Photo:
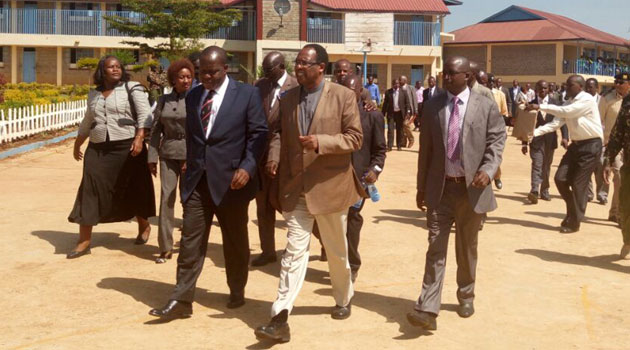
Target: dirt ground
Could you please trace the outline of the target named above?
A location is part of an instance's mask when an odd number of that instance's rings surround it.
[[[367,203],[363,211],[365,219],[360,249],[363,260],[350,319],[342,321],[331,320],[329,313],[333,304],[326,263],[318,261],[320,245],[314,240],[306,280],[290,319],[292,342],[279,345],[257,341],[252,330],[267,321],[278,283],[279,264],[251,270],[246,292],[247,305],[234,311],[226,308],[228,292],[218,227],[213,227],[205,268],[198,282],[192,318],[160,324],[147,314],[150,308],[161,306],[167,301],[175,280],[176,260],[158,266],[153,262],[158,253],[156,219],[148,246],[135,246],[136,224],[132,222],[96,226],[91,255],[73,261],[64,258],[77,239],[78,227],[66,221],[80,181],[82,164],[72,160],[70,142],[0,161],[0,230],[5,242],[0,265],[0,349],[216,349],[339,349],[343,348],[372,349],[624,349],[629,344],[630,301],[628,297],[630,261],[618,261],[621,238],[620,229],[606,220],[608,207],[590,202],[581,232],[564,236],[558,232],[565,206],[552,185],[553,201],[530,205],[524,200],[529,187],[529,157],[520,154],[520,146],[512,139],[508,141],[503,168],[504,189],[497,192],[499,209],[491,214],[479,240],[479,259],[474,317],[464,319],[457,317],[454,247],[451,238],[438,331],[424,332],[407,324],[405,314],[412,309],[420,291],[427,243],[426,217],[414,208],[417,151],[388,152],[385,170],[377,184],[383,199],[377,203]],[[254,201],[250,207],[250,245],[253,255],[259,253]],[[280,254],[286,241],[285,223],[278,215],[277,249]],[[564,151],[558,149],[554,169]],[[181,207],[175,214],[181,219]]]

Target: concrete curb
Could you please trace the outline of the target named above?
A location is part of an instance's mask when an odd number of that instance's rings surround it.
[[[45,146],[61,142],[67,139],[77,136],[77,131],[74,131],[62,136],[51,139],[24,145],[2,152],[0,152],[0,160],[13,156],[28,152]]]

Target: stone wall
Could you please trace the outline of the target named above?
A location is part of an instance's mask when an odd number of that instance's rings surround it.
[[[269,40],[299,40],[300,28],[300,2],[297,0],[289,0],[291,7],[290,11],[286,14],[283,15],[282,20],[283,27],[280,27],[281,21],[280,17],[273,8],[274,0],[263,0],[263,29],[262,38]]]
[[[361,50],[363,43],[369,38],[374,45],[375,49],[380,50],[392,49],[393,45],[394,17],[393,13],[357,13],[349,12],[345,14],[345,46],[346,50]]]
[[[464,47],[452,46],[445,46],[443,54],[444,60],[448,59],[449,57],[456,56],[462,56],[466,57],[470,60],[477,62],[480,66],[482,70],[486,70],[487,49],[486,45],[481,45],[479,46],[468,46]],[[493,61],[493,70],[494,68],[494,59]],[[493,51],[494,49],[497,47],[493,47]]]
[[[518,45],[496,46],[492,46],[492,73],[499,75],[556,75],[556,49],[555,44],[546,44],[544,45]]]

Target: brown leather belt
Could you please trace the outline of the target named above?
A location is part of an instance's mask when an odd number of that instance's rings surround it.
[[[465,177],[455,177],[445,176],[445,180],[448,181],[456,183],[465,183],[466,180]]]

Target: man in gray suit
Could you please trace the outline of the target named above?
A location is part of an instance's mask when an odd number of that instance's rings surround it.
[[[470,89],[466,84],[471,74],[469,62],[465,57],[452,57],[445,62],[443,74],[446,93],[441,94],[428,101],[425,107],[421,129],[417,182],[417,206],[422,210],[428,209],[427,216],[429,247],[426,256],[425,271],[421,293],[413,312],[406,314],[410,324],[429,330],[437,329],[436,318],[440,309],[448,241],[452,225],[456,224],[456,244],[458,299],[460,306],[457,313],[462,317],[470,317],[474,312],[473,302],[477,259],[477,239],[481,221],[487,212],[496,209],[497,205],[490,182],[501,163],[506,136],[506,127],[495,102]]]

